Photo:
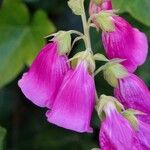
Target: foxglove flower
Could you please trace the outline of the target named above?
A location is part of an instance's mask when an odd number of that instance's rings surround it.
[[[58,43],[55,39],[53,42],[48,44],[43,48],[34,61],[28,72],[24,74],[21,80],[19,80],[18,84],[25,96],[31,101],[38,106],[51,108],[52,105],[57,94],[59,88],[65,75],[69,68],[69,64],[68,66],[67,61],[68,60],[66,55],[59,55],[59,50]]]
[[[137,135],[141,145],[142,145],[143,149],[144,150],[150,150],[150,125],[143,122],[139,120],[138,121],[138,128],[136,132],[137,132]]]
[[[129,122],[120,114],[119,113],[113,105],[108,105],[106,109],[105,110],[106,117],[103,122],[102,121],[101,128],[99,138],[100,145],[102,149],[103,150],[137,150],[141,150],[141,147],[139,142],[136,136],[136,134],[134,130],[131,126]]]
[[[111,22],[112,22],[114,27],[115,27],[113,31],[109,32],[107,32],[103,31],[102,35],[102,39],[103,43],[107,56],[109,59],[118,58],[125,59],[125,60],[122,64],[127,68],[129,72],[134,72],[138,66],[142,65],[145,61],[147,56],[148,50],[148,42],[147,38],[144,33],[141,32],[137,29],[132,27],[127,21],[120,17],[113,15],[115,16],[110,16]],[[108,0],[101,5],[99,6],[92,3],[92,1],[89,9],[90,15],[97,13],[99,13],[103,10],[108,10],[112,9],[111,1]],[[96,27],[98,23],[94,21],[94,22],[96,25]],[[103,5],[106,4],[108,5]]]
[[[87,62],[83,61],[81,61],[77,66],[75,69],[69,71],[66,75],[61,86],[58,94],[51,110],[46,113],[47,119],[49,122],[61,127],[79,132],[92,132],[92,128],[90,126],[90,122],[95,100],[95,89],[94,80],[91,75],[89,75],[87,68]]]
[[[109,59],[118,58],[125,59],[125,60],[122,64],[127,68],[129,72],[134,72],[138,66],[142,65],[145,61],[147,56],[148,50],[148,42],[146,37],[144,33],[140,32],[138,29],[134,28],[126,21],[122,18],[117,16],[114,16],[113,19],[115,26],[115,31],[111,32],[103,32],[102,34],[102,38],[105,50],[107,55]]]
[[[138,77],[137,76],[133,74],[129,74],[129,76],[122,79],[119,79],[119,83],[117,88],[114,90],[114,94],[117,98],[126,108],[130,108],[138,110],[143,112],[146,113],[144,116],[143,114],[140,118],[145,120],[142,121],[150,122],[150,94],[148,89],[144,82]]]

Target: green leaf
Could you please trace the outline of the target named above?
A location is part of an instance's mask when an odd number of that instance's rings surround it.
[[[119,9],[120,12],[123,13],[121,12],[126,12],[130,13],[132,17],[133,17],[142,23],[148,26],[150,26],[150,14],[148,10],[150,10],[150,0],[141,0],[143,1],[139,0],[112,0],[113,4],[113,6],[115,9]]]
[[[4,128],[0,127],[0,150],[4,149],[3,148],[3,142],[6,134],[6,130]]]
[[[18,0],[14,0],[13,4],[11,0],[4,0],[2,7],[0,11],[0,65],[0,87],[1,87],[8,83],[17,76],[26,64],[30,65],[33,60],[40,49],[44,44],[45,42],[43,37],[48,34],[49,34],[55,30],[55,28],[53,24],[49,21],[47,15],[42,10],[38,10],[30,19],[30,16],[27,7],[22,3]]]

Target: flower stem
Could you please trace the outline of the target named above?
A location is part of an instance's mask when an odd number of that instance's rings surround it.
[[[86,16],[84,4],[84,0],[82,0],[82,4],[83,12],[81,16],[82,20],[83,27],[85,38],[85,42],[86,50],[90,52],[92,52],[91,41],[90,37],[89,28]]]

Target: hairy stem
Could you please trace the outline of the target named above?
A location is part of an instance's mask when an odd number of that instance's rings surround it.
[[[90,37],[89,28],[86,16],[84,5],[84,0],[82,0],[82,4],[83,12],[81,17],[82,19],[83,28],[85,37],[85,42],[86,50],[92,52],[91,41]]]

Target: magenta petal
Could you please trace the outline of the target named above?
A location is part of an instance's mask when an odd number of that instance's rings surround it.
[[[106,118],[102,123],[99,137],[100,145],[102,150],[141,150],[141,147],[138,140],[136,136],[136,134],[133,129],[130,125],[128,121],[124,118],[117,112],[114,110],[113,109],[110,113],[110,115],[106,116]]]
[[[146,124],[150,124],[150,114],[144,113],[146,114],[140,115],[138,115],[137,118],[143,122],[148,123]]]
[[[103,0],[103,3],[100,5],[99,6],[92,2],[94,1],[91,0],[90,2],[89,9],[89,13],[92,17],[92,15],[100,12],[101,11],[108,10],[112,10],[112,2],[109,0]]]
[[[143,122],[139,121],[139,128],[137,132],[137,135],[141,144],[143,148],[143,150],[150,150],[150,125]]]
[[[150,114],[150,96],[149,91],[147,87],[143,81],[140,78],[133,74],[130,74],[129,76],[119,80],[119,86],[115,89],[114,94],[126,108],[131,108],[139,110],[146,113]]]
[[[41,107],[46,107],[51,108],[52,103],[53,103],[59,88],[65,75],[69,68],[68,64],[67,63],[67,57],[64,55],[58,55],[57,41],[46,45],[41,51],[37,57],[34,61],[28,72],[24,74],[21,80],[19,80],[18,84],[25,96],[35,104]]]
[[[49,122],[64,128],[72,130],[79,132],[92,132],[92,128],[90,127],[90,123],[92,112],[93,112],[95,96],[95,87],[93,78],[89,75],[83,63],[82,63],[74,70],[70,70],[66,75],[60,89],[55,101],[51,110],[46,113],[47,118]]]
[[[114,16],[113,19],[116,27],[114,32],[108,32],[110,33],[103,32],[102,36],[103,42],[106,52],[107,56],[111,59],[116,58],[126,59],[125,60],[122,64],[127,68],[129,72],[134,72],[138,66],[143,64],[145,61],[147,56],[148,50],[148,43],[147,38],[145,35],[145,34],[134,28],[126,21],[122,18],[118,16]]]

